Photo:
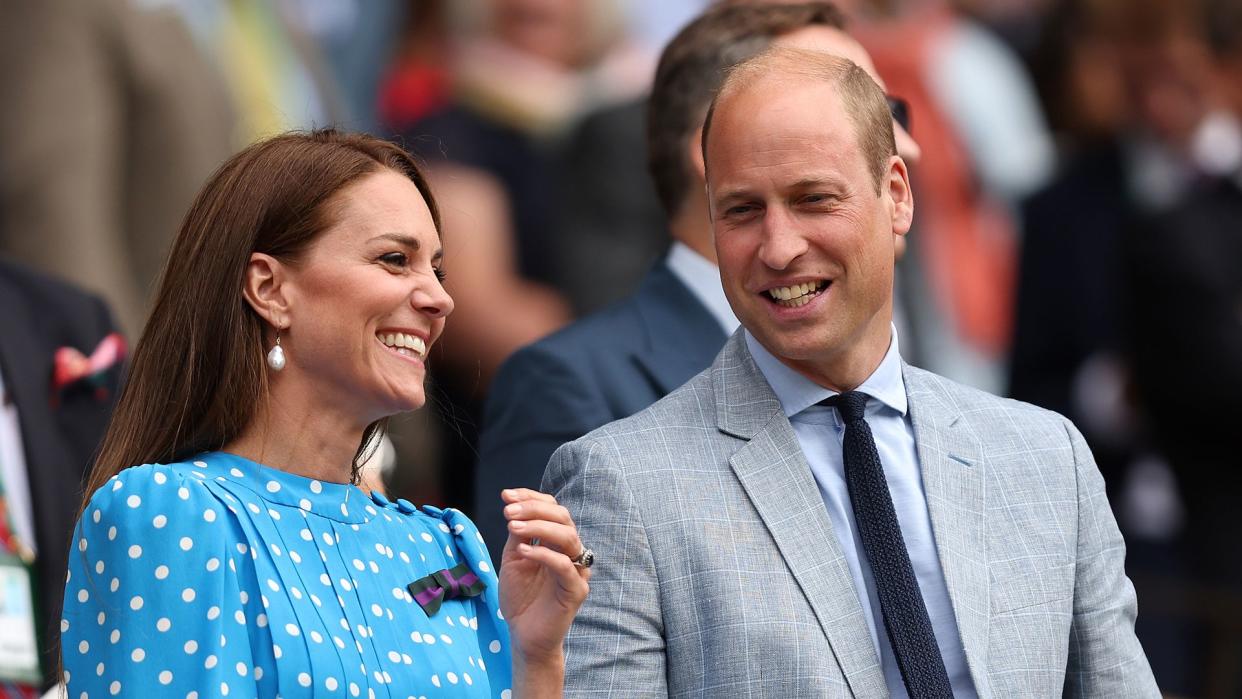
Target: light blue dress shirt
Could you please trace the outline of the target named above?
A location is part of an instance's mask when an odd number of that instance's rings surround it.
[[[903,537],[956,698],[976,697],[935,543],[907,403],[896,329],[892,329],[892,342],[878,369],[856,389],[874,399],[868,401],[865,417],[873,433]],[[882,622],[880,602],[857,528],[845,478],[842,448],[845,427],[837,411],[816,404],[838,393],[816,384],[782,363],[747,332],[745,337],[749,351],[777,397],[793,429],[817,483],[836,536],[850,568],[856,591],[866,591],[858,596],[884,671],[886,683],[894,699],[908,696]]]

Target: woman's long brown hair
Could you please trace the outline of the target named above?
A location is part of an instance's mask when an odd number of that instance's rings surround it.
[[[83,504],[112,476],[135,464],[175,462],[206,450],[218,449],[239,435],[254,417],[269,388],[264,360],[266,323],[243,299],[244,274],[252,252],[262,252],[290,264],[332,223],[332,199],[341,189],[364,176],[388,167],[411,180],[422,194],[439,232],[440,215],[425,179],[410,155],[396,145],[370,136],[321,129],[306,133],[288,133],[251,145],[225,162],[209,179],[187,213],[169,254],[151,315],[136,346],[128,376],[86,488]],[[383,431],[382,421],[368,425],[353,461],[354,479],[369,444]]]

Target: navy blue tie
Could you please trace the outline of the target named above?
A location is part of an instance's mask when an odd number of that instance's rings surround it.
[[[864,417],[868,396],[855,390],[821,401],[820,405],[837,409],[846,425],[843,444],[844,467],[849,494],[864,550],[871,567],[886,630],[908,694],[912,699],[951,698],[953,694],[925,604],[916,580],[885,478],[881,461],[869,426]]]

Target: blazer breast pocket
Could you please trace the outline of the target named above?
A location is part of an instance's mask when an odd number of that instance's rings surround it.
[[[1026,556],[1012,559],[991,562],[989,567],[991,599],[991,612],[993,616],[1067,600],[1073,597],[1074,575],[1074,561],[1060,554]]]

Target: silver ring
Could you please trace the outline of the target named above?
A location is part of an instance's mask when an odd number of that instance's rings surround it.
[[[576,557],[571,559],[571,561],[575,566],[586,569],[591,567],[593,565],[595,558],[595,553],[584,545],[582,552]]]

